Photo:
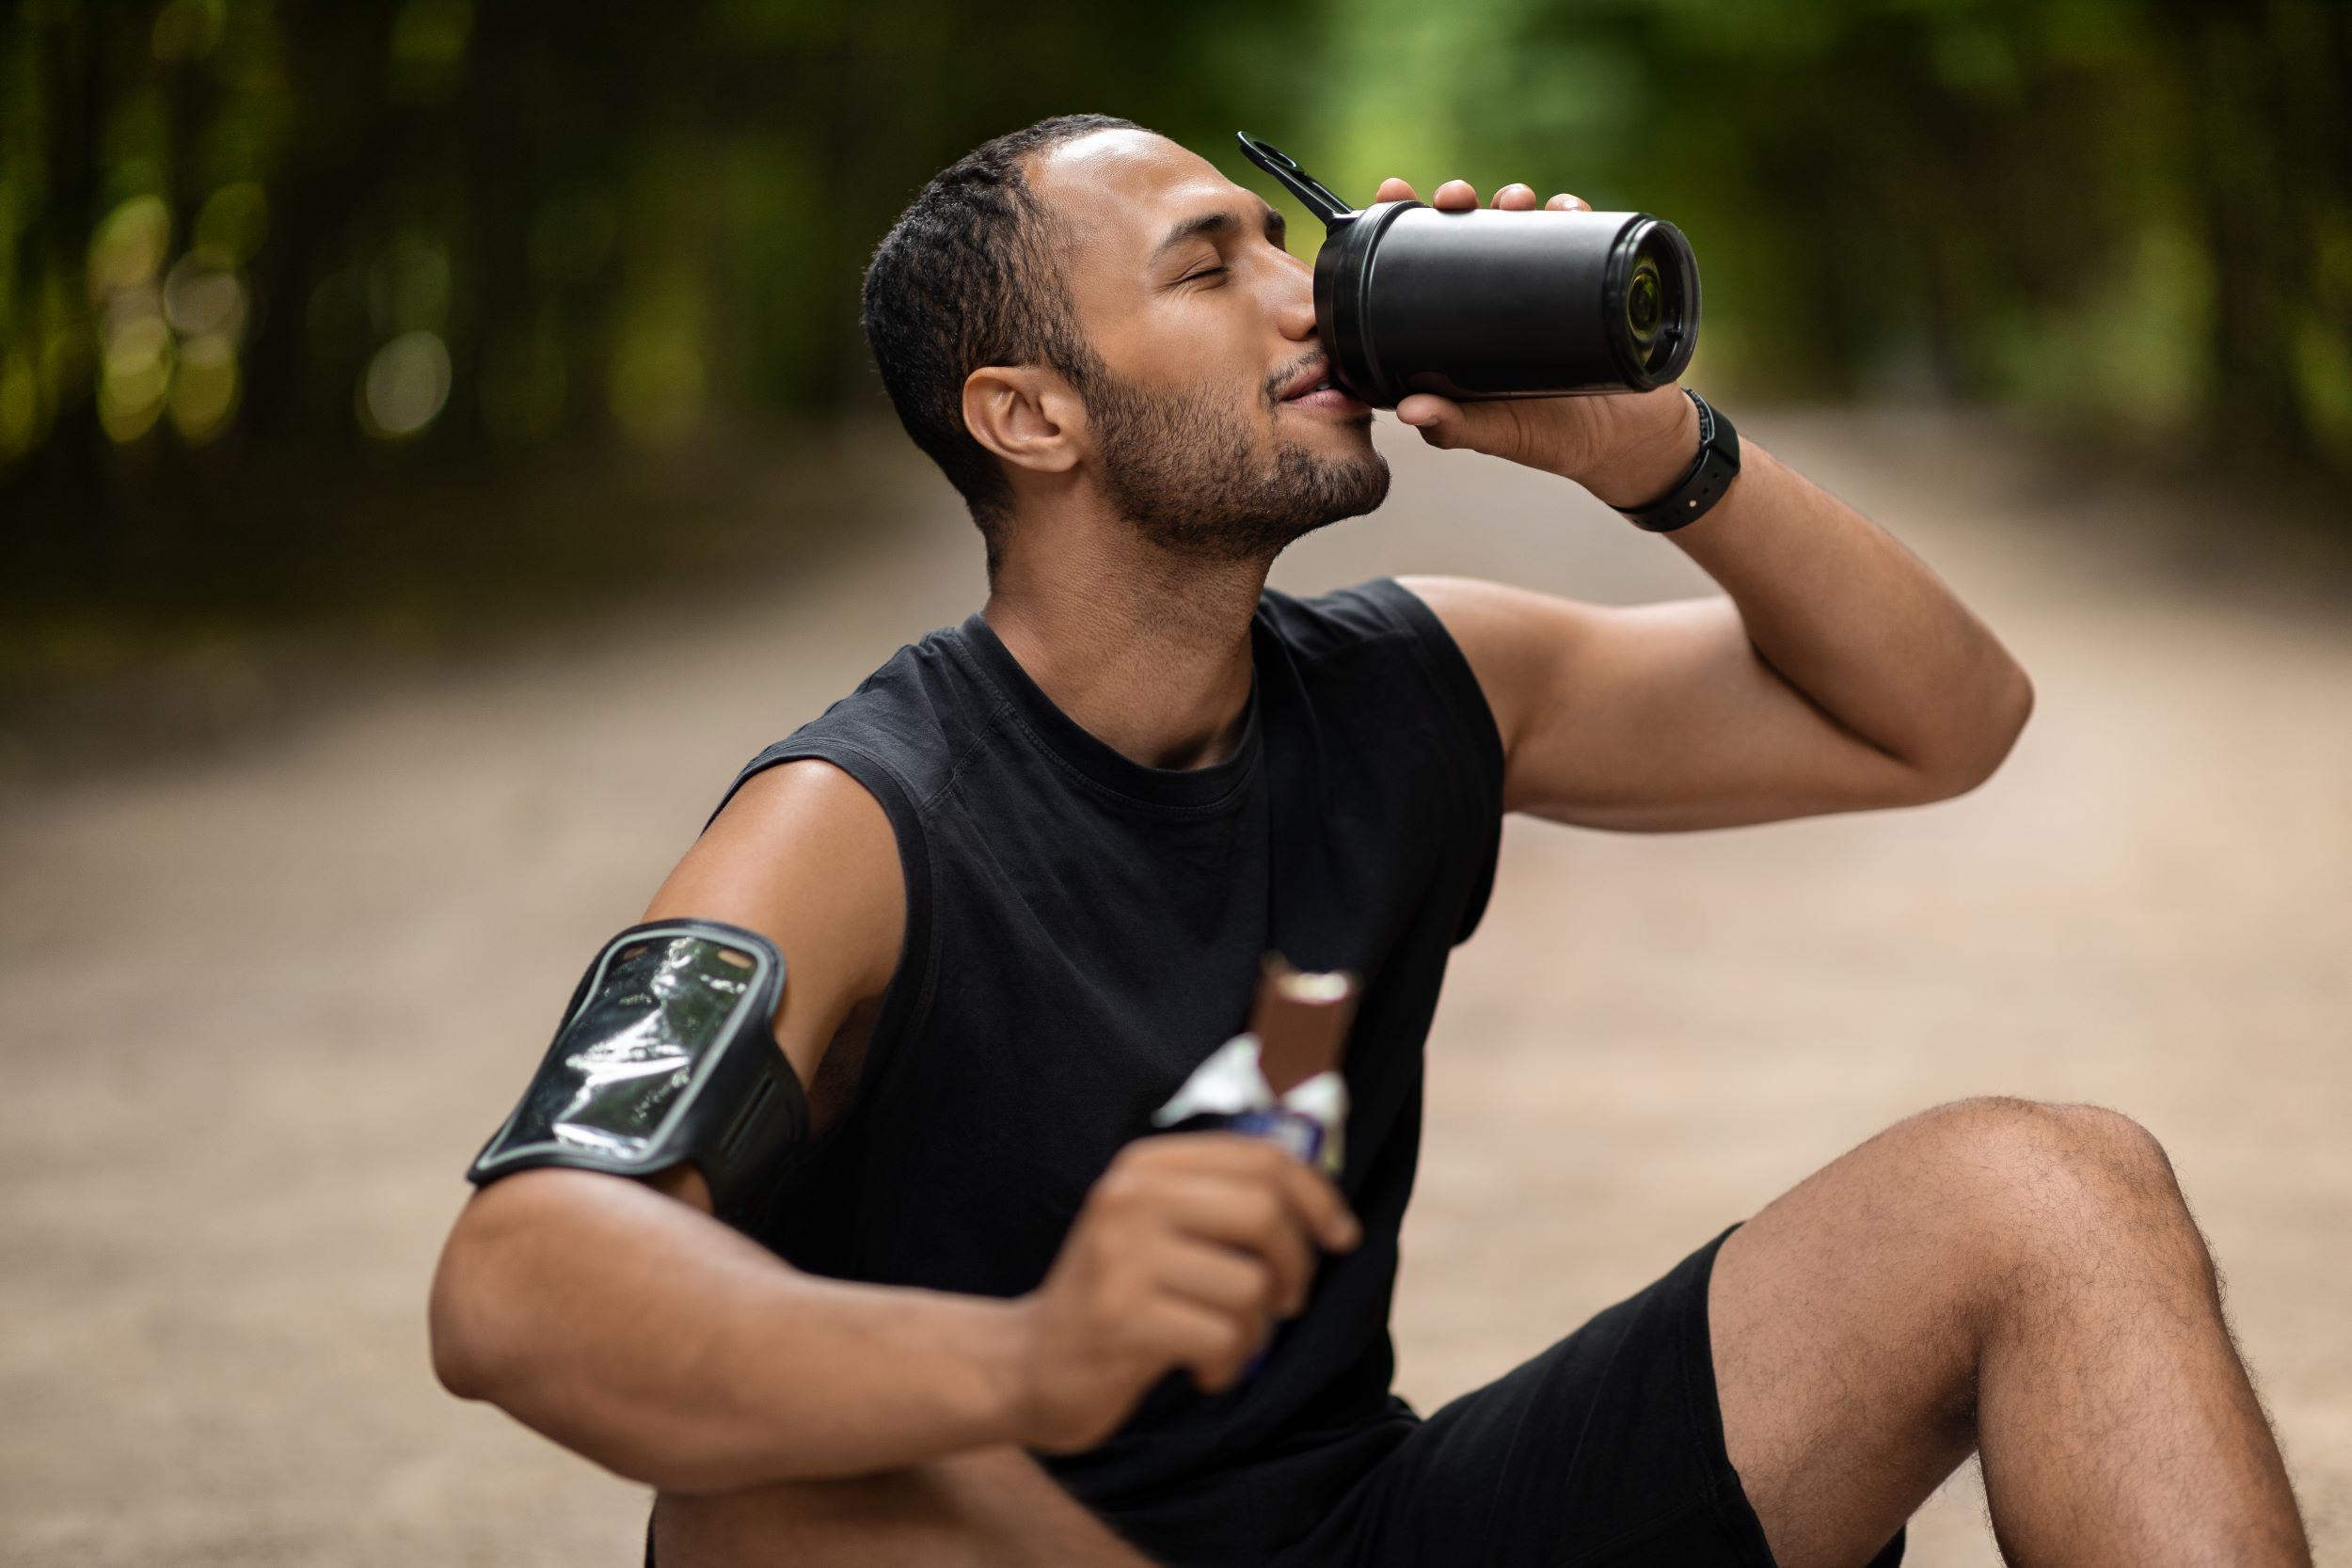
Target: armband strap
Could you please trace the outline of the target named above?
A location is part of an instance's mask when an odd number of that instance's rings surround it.
[[[772,1021],[783,993],[786,963],[774,945],[757,932],[717,922],[683,919],[640,924],[612,938],[582,977],[553,1041],[514,1113],[482,1151],[467,1174],[478,1185],[528,1167],[563,1166],[642,1178],[690,1161],[700,1167],[720,1217],[739,1226],[805,1138],[808,1120],[805,1093],[773,1037]]]

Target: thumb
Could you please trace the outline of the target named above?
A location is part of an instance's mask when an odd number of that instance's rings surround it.
[[[1399,402],[1396,410],[1400,421],[1417,428],[1426,444],[1442,449],[1467,448],[1493,452],[1507,436],[1507,404],[1481,404],[1466,406],[1434,394],[1416,393]]]
[[[1425,442],[1440,448],[1448,448],[1459,444],[1465,419],[1463,407],[1452,401],[1434,394],[1415,393],[1400,401],[1396,406],[1396,414],[1401,422],[1418,429]]]

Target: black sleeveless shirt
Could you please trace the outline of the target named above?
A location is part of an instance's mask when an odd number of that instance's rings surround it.
[[[798,1268],[837,1277],[1010,1298],[1040,1285],[1093,1180],[1199,1063],[1242,1027],[1263,954],[1274,949],[1307,970],[1354,970],[1366,985],[1343,1069],[1352,1098],[1342,1185],[1365,1231],[1355,1252],[1323,1259],[1305,1314],[1282,1326],[1256,1375],[1221,1396],[1201,1396],[1180,1370],[1152,1390],[1122,1429],[1090,1452],[1044,1461],[1060,1482],[1167,1563],[1243,1561],[1305,1530],[1337,1486],[1415,1419],[1391,1390],[1389,1316],[1398,1236],[1418,1157],[1424,1041],[1449,954],[1482,914],[1499,849],[1502,753],[1494,721],[1468,664],[1432,610],[1392,579],[1311,598],[1265,591],[1253,621],[1254,684],[1240,745],[1229,760],[1196,769],[1158,769],[1128,760],[1057,709],[977,614],[902,650],[850,695],[752,762],[739,780],[789,759],[823,758],[856,778],[886,810],[903,864],[907,911],[902,957],[882,1001],[850,1110],[785,1180],[754,1233]]]

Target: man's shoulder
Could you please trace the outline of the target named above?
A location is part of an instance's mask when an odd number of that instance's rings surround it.
[[[827,761],[863,784],[889,808],[900,804],[916,809],[944,784],[959,755],[984,731],[995,700],[963,651],[961,627],[947,626],[910,642],[817,716],[757,752],[739,771],[721,801],[722,806],[751,778],[786,763],[805,759]]]

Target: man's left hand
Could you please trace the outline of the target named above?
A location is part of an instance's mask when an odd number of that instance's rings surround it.
[[[1647,504],[1681,480],[1699,451],[1696,410],[1677,385],[1668,385],[1647,391],[1459,404],[1426,392],[1409,395],[1397,405],[1397,416],[1435,447],[1472,449],[1561,475],[1583,484],[1607,504],[1623,509]],[[1430,203],[1441,211],[1466,211],[1481,205],[1478,193],[1469,182],[1455,179],[1438,186]],[[1538,202],[1532,187],[1517,182],[1497,192],[1492,206],[1504,211],[1534,211]],[[1411,184],[1391,176],[1375,193],[1377,201],[1417,199]],[[1549,210],[1591,211],[1586,201],[1562,193],[1542,205]]]

